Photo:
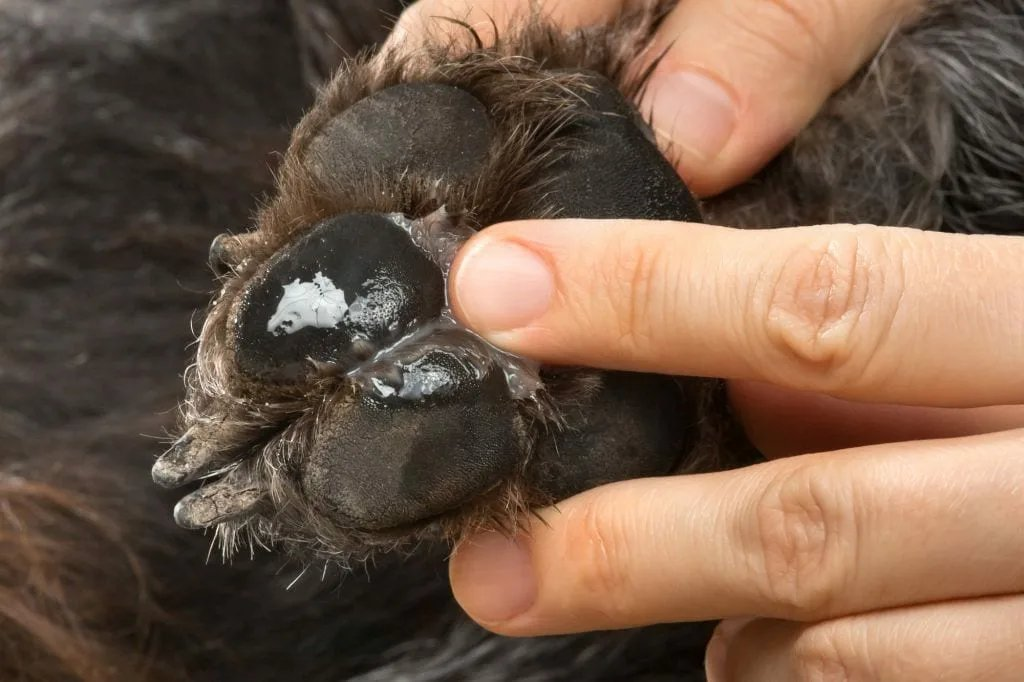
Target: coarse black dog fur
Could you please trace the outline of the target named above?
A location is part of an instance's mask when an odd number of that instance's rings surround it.
[[[447,587],[443,545],[423,544],[411,556],[386,554],[351,572],[288,561],[259,549],[228,564],[206,562],[210,538],[176,528],[168,515],[176,497],[153,488],[148,469],[174,424],[194,332],[215,282],[205,266],[208,244],[219,232],[244,232],[259,198],[274,210],[274,180],[293,128],[314,104],[314,86],[327,79],[343,57],[380,40],[397,3],[304,1],[6,0],[0,3],[0,278],[4,294],[0,313],[0,680],[228,680],[675,679],[699,673],[706,627],[673,626],[545,639],[509,640],[485,634],[457,611]],[[808,129],[753,181],[702,205],[712,223],[754,228],[833,222],[867,222],[963,232],[1015,232],[1024,226],[1024,4],[1021,0],[934,1],[923,17],[890,39],[875,60],[834,96]],[[602,71],[635,51],[651,27],[641,21],[618,33]]]

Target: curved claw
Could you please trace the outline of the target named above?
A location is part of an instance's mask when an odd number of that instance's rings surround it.
[[[230,464],[232,459],[217,448],[212,446],[207,439],[199,439],[186,435],[180,439],[154,463],[151,473],[154,482],[164,488],[174,488],[184,485],[216,471]]]
[[[225,477],[198,490],[181,499],[174,508],[174,519],[179,526],[191,530],[207,528],[252,511],[265,499],[265,489],[254,482],[248,470],[240,467],[228,473]]]

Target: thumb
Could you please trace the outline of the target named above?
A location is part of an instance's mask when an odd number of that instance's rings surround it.
[[[666,17],[647,55],[665,55],[654,72],[640,107],[650,117],[664,147],[696,194],[704,196],[715,194],[749,177],[768,161],[806,125],[833,91],[845,83],[882,43],[888,34],[919,6],[918,0],[684,0]]]

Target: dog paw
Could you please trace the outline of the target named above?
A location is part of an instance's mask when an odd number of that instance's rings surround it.
[[[174,510],[179,525],[214,529],[229,554],[245,538],[343,559],[428,538],[456,539],[480,527],[509,529],[523,513],[606,482],[676,472],[715,448],[722,389],[718,381],[546,366],[498,350],[458,324],[446,304],[448,267],[460,245],[481,226],[504,220],[545,216],[698,220],[696,202],[656,148],[646,126],[612,81],[590,70],[583,56],[528,60],[516,51],[496,49],[433,60],[429,67],[385,55],[351,64],[329,85],[298,128],[281,169],[277,197],[259,213],[254,231],[215,239],[209,254],[223,286],[200,331],[197,361],[189,371],[182,435],[153,467],[154,481],[169,488],[203,480]]]

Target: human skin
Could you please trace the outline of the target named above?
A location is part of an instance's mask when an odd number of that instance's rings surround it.
[[[662,147],[678,162],[678,170],[696,195],[710,196],[746,179],[781,150],[813,117],[827,97],[847,80],[872,55],[893,28],[913,15],[920,0],[682,0],[664,21],[651,46],[637,57],[635,68],[642,69],[655,58],[662,57],[651,78],[643,100],[637,103],[644,114],[650,116]],[[576,27],[602,23],[623,7],[642,0],[419,0],[400,16],[389,42],[413,49],[418,40],[439,34],[464,40],[465,30],[447,19],[453,17],[473,27],[485,41],[493,37],[494,26],[502,27],[534,7],[559,26]]]
[[[543,511],[515,541],[489,533],[460,545],[449,567],[455,597],[471,617],[492,631],[520,636],[639,626],[653,623],[723,618],[727,620],[709,646],[710,679],[819,679],[821,671],[848,679],[996,679],[1024,665],[1022,648],[1024,516],[1024,431],[1020,403],[1024,402],[1024,297],[1018,276],[1024,245],[1020,237],[956,235],[869,226],[824,226],[753,232],[694,224],[564,220],[497,224],[472,239],[455,261],[451,294],[456,315],[499,346],[550,362],[726,377],[753,441],[774,456],[817,450],[730,472],[621,482],[590,491]],[[807,420],[820,421],[806,443],[798,436]],[[879,444],[838,448],[853,441]]]
[[[1015,237],[948,235],[885,227],[838,225],[755,232],[688,224],[563,220],[493,225],[466,244],[453,267],[450,292],[456,316],[499,346],[552,363],[726,377],[732,400],[751,439],[773,461],[734,472],[618,483],[585,493],[545,511],[514,541],[489,533],[460,545],[451,562],[452,590],[467,613],[490,630],[519,636],[636,626],[661,622],[725,618],[708,648],[711,680],[870,679],[999,679],[1023,666],[1024,569],[1020,568],[1024,430],[1024,329],[1024,289],[1017,280],[1024,242]],[[668,50],[651,87],[687,88],[689,130],[674,130],[671,105],[649,109],[663,145],[682,147],[679,172],[699,194],[710,195],[745,178],[774,154],[878,45],[892,26],[914,9],[911,3],[875,1],[790,2],[682,0],[661,31]],[[404,39],[428,32],[432,15],[460,15],[482,28],[511,16],[524,4],[423,0],[402,16],[397,34]],[[546,5],[556,21],[574,25],[598,21],[618,5],[610,0]]]

